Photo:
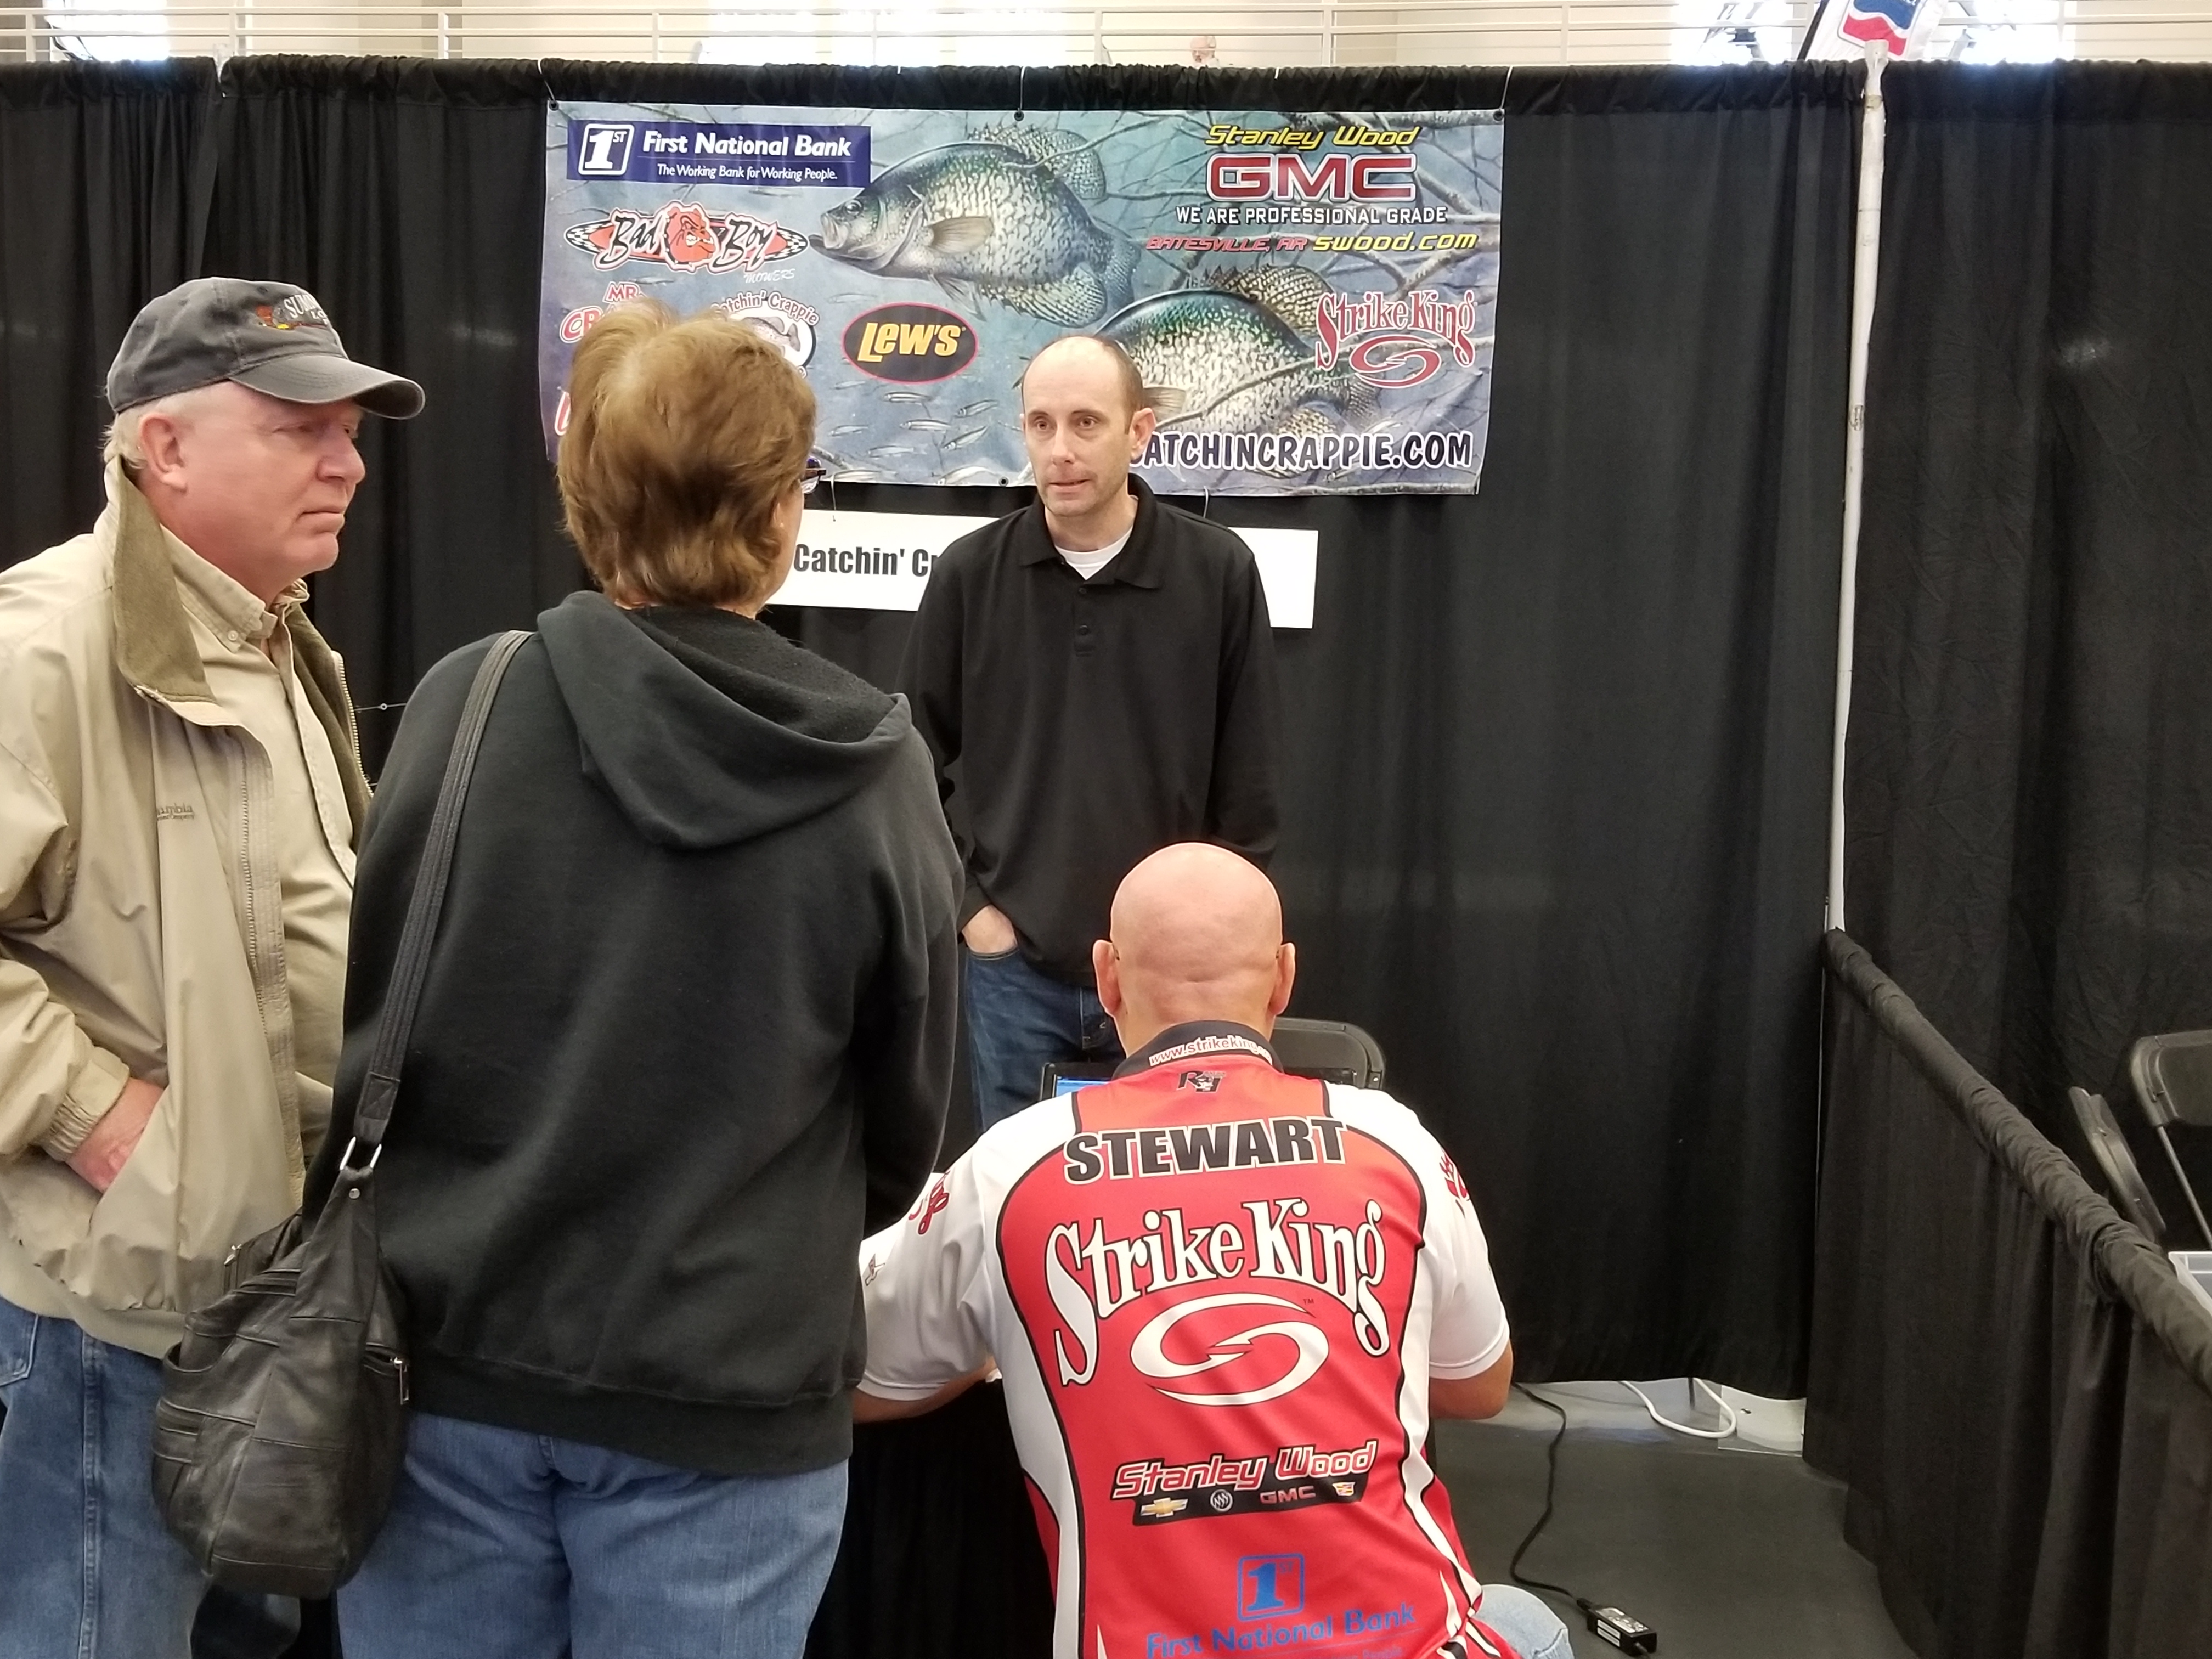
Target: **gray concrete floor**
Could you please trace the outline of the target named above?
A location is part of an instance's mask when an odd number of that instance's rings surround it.
[[[1843,1541],[1843,1488],[1792,1455],[1681,1437],[1655,1426],[1631,1393],[1617,1383],[1547,1384],[1540,1389],[1569,1410],[1553,1520],[1522,1563],[1524,1574],[1560,1583],[1599,1603],[1617,1605],[1658,1630],[1662,1659],[1913,1659],[1883,1610],[1872,1566]],[[1543,1508],[1546,1446],[1558,1418],[1516,1393],[1505,1413],[1486,1424],[1439,1424],[1435,1453],[1472,1565],[1486,1582],[1506,1582],[1510,1556]],[[1605,1659],[1617,1651],[1585,1631],[1581,1613],[1555,1596],[1548,1598],[1571,1630],[1577,1659]],[[1709,1412],[1686,1415],[1679,1382],[1670,1396],[1654,1395],[1669,1417],[1709,1425]]]

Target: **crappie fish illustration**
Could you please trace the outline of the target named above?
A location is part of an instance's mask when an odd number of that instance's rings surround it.
[[[888,168],[857,196],[823,215],[817,246],[831,258],[881,276],[934,280],[950,294],[975,293],[1048,322],[1079,328],[1127,303],[1137,254],[1133,245],[1097,223],[1084,204],[1105,196],[1103,173],[1094,151],[1068,136],[1036,126],[988,128],[968,140],[920,153]]]
[[[1378,413],[1374,393],[1346,369],[1318,370],[1312,341],[1320,301],[1329,287],[1318,274],[1300,266],[1209,271],[1200,285],[1151,295],[1116,313],[1097,331],[1123,348],[1136,365],[1163,428],[1227,432],[1335,429],[1323,407],[1365,423]]]

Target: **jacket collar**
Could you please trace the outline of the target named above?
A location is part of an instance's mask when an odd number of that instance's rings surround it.
[[[1143,588],[1158,588],[1162,585],[1158,528],[1162,512],[1150,487],[1133,472],[1129,477],[1129,491],[1137,499],[1137,512],[1127,545],[1087,585],[1097,586],[1114,581]],[[1013,539],[1018,562],[1030,566],[1046,563],[1065,565],[1048,531],[1041,501],[1023,511]]]
[[[109,462],[105,478],[109,503],[95,530],[110,547],[116,668],[136,691],[166,703],[203,705],[191,712],[196,720],[221,708],[209,685],[179,586],[163,526],[118,462]],[[311,707],[331,740],[356,838],[368,803],[368,788],[360,764],[352,706],[338,660],[298,605],[286,605],[283,618],[292,644],[297,676]]]
[[[1240,1024],[1228,1021],[1194,1021],[1172,1026],[1157,1035],[1151,1042],[1121,1064],[1114,1073],[1116,1079],[1138,1075],[1164,1065],[1194,1061],[1216,1061],[1232,1056],[1258,1059],[1274,1067],[1279,1064],[1272,1046],[1259,1031]]]
[[[118,670],[134,689],[165,702],[215,704],[179,592],[162,528],[151,507],[116,460],[106,468],[106,483],[109,502],[98,530],[111,544],[115,655]]]

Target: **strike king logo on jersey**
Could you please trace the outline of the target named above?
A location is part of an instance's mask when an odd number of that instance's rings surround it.
[[[1130,1365],[1169,1399],[1199,1406],[1249,1406],[1289,1395],[1319,1371],[1328,1358],[1328,1337],[1297,1300],[1257,1288],[1261,1280],[1325,1292],[1351,1313],[1353,1334],[1364,1353],[1377,1358],[1389,1352],[1393,1336],[1376,1291],[1389,1264],[1380,1204],[1370,1199],[1353,1225],[1337,1224],[1312,1217],[1308,1199],[1293,1196],[1246,1201],[1242,1219],[1190,1224],[1179,1206],[1146,1210],[1143,1231],[1129,1237],[1109,1237],[1103,1218],[1054,1225],[1047,1235],[1042,1265],[1044,1286],[1063,1327],[1053,1334],[1052,1348],[1061,1386],[1087,1385],[1098,1365],[1101,1322],[1162,1291],[1207,1284],[1240,1284],[1240,1288],[1178,1298],[1138,1328],[1129,1347]],[[1240,1363],[1237,1386],[1226,1390],[1166,1386]],[[1236,1309],[1235,1318],[1200,1320],[1188,1333],[1179,1329],[1187,1321]],[[1287,1339],[1262,1354],[1255,1346],[1267,1337]]]
[[[1301,1508],[1328,1503],[1356,1504],[1364,1495],[1377,1451],[1378,1442],[1371,1437],[1360,1447],[1324,1451],[1310,1445],[1282,1447],[1271,1455],[1233,1456],[1217,1451],[1203,1462],[1167,1464],[1156,1458],[1127,1462],[1114,1470],[1110,1498],[1131,1502],[1134,1524],[1154,1525],[1194,1518]]]

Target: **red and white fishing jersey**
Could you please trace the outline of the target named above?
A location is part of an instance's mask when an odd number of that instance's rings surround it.
[[[1237,1025],[1176,1026],[1103,1084],[1033,1107],[994,1127],[924,1193],[908,1218],[862,1245],[870,1354],[863,1389],[889,1399],[921,1399],[995,1357],[1054,1579],[1056,1659],[1170,1659],[1284,1650],[1322,1659],[1474,1659],[1512,1651],[1480,1621],[1480,1587],[1467,1566],[1443,1490],[1424,1458],[1429,1378],[1480,1375],[1504,1356],[1510,1335],[1479,1224],[1455,1165],[1409,1110],[1386,1095],[1283,1074],[1259,1034]]]

